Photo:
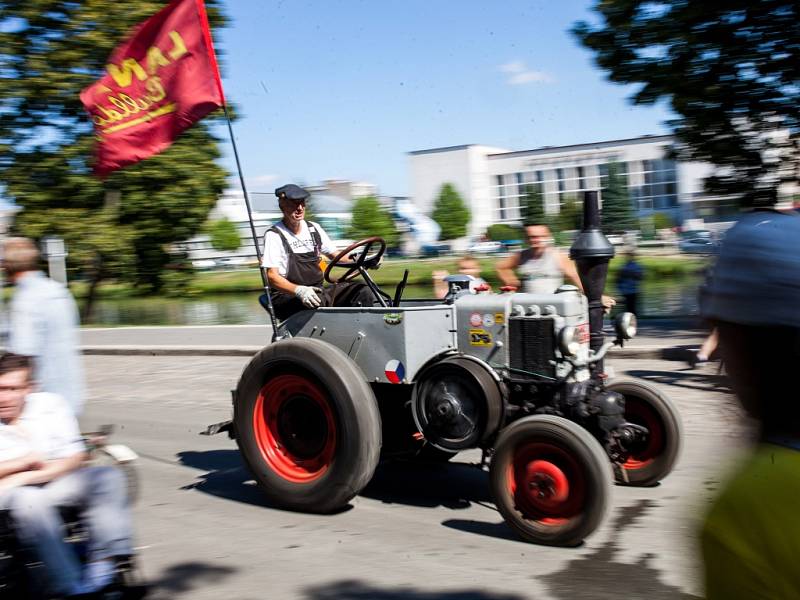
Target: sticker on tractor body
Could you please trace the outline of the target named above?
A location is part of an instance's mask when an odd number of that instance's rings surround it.
[[[469,342],[471,346],[479,346],[484,347],[492,345],[492,335],[487,331],[483,329],[469,329]]]
[[[405,377],[405,369],[403,363],[398,360],[394,359],[387,362],[385,368],[385,374],[388,381],[393,384],[397,384],[402,383]]]
[[[402,323],[403,317],[403,313],[386,313],[383,317],[384,322],[388,325],[396,325]]]
[[[480,313],[472,313],[470,316],[469,322],[472,327],[480,327],[482,323],[482,317]]]

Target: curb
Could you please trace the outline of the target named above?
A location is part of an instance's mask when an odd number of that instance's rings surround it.
[[[82,347],[82,354],[89,356],[216,356],[239,357],[252,357],[264,346],[169,346],[165,345],[149,346],[125,345],[93,345]],[[651,359],[685,360],[687,351],[681,347],[644,346],[640,347],[616,348],[610,351],[606,358],[610,360],[619,359]]]
[[[101,345],[83,346],[81,350],[84,355],[91,356],[230,356],[251,357],[263,348],[262,346],[141,346],[125,345],[121,346]]]

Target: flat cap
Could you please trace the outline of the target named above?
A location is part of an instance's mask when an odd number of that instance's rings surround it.
[[[307,199],[310,195],[306,190],[295,184],[288,184],[275,189],[275,195],[280,199],[286,198],[287,199],[295,202],[299,202]]]

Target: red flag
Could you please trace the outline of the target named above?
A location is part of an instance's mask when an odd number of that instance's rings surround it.
[[[136,27],[126,41],[115,49],[108,61],[105,74],[100,80],[83,90],[80,96],[82,103],[92,117],[98,138],[95,172],[101,176],[154,155],[168,148],[178,135],[225,102],[203,0],[175,0],[155,15]]]

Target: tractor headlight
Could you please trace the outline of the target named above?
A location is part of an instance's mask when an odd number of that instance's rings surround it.
[[[632,339],[637,334],[637,317],[632,313],[626,312],[618,315],[615,321],[615,328],[618,338],[625,340]]]
[[[580,332],[576,327],[570,326],[565,326],[559,333],[559,349],[563,355],[572,357],[577,356],[580,348]]]

